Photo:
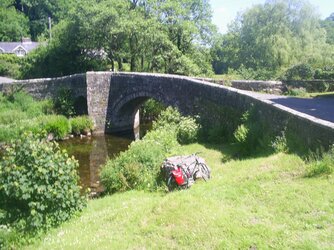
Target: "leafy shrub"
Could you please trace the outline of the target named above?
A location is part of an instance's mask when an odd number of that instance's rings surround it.
[[[108,161],[104,168],[102,170],[100,175],[101,181],[107,192],[111,193],[133,189],[150,190],[156,189],[159,185],[159,181],[160,165],[170,151],[178,145],[176,137],[176,127],[172,126],[167,126],[162,128],[158,128],[147,133],[143,139],[133,142],[127,151],[123,152],[115,159]]]
[[[322,154],[322,156],[318,153],[319,154],[313,153],[309,158],[309,163],[307,169],[306,176],[309,177],[313,177],[323,175],[329,175],[333,173],[334,171],[334,144],[328,152]]]
[[[45,229],[58,224],[69,219],[74,214],[85,206],[85,199],[80,194],[80,188],[78,185],[78,176],[76,170],[78,163],[73,157],[69,159],[66,151],[60,151],[58,144],[37,139],[30,134],[19,140],[12,143],[11,147],[8,147],[0,165],[0,199],[1,201],[0,210],[5,211],[4,220],[6,224],[10,224],[21,230],[26,229],[32,230]]]
[[[237,128],[233,134],[238,147],[239,153],[244,156],[245,156],[260,152],[262,153],[267,151],[271,149],[269,146],[274,136],[272,129],[266,121],[261,118],[262,114],[253,106],[250,110],[244,113],[241,119],[241,124]]]
[[[70,119],[70,123],[72,131],[72,133],[78,135],[82,134],[86,134],[92,130],[93,130],[94,126],[93,120],[87,116],[81,116],[73,118]]]
[[[184,144],[195,142],[197,139],[198,132],[200,128],[201,127],[197,124],[195,119],[190,117],[182,117],[178,125],[177,132],[177,138],[179,142],[179,143]]]
[[[326,65],[325,67],[321,68],[317,68],[315,71],[315,73],[314,78],[317,79],[334,80],[334,65]]]
[[[246,142],[247,137],[249,130],[244,124],[240,124],[234,133],[234,136],[237,142],[242,143]]]
[[[171,107],[167,107],[167,109],[162,112],[161,113],[158,117],[157,121],[154,121],[153,124],[153,129],[155,129],[163,127],[167,125],[175,125],[179,123],[181,119],[181,115],[177,109]]]
[[[153,99],[149,99],[143,104],[140,110],[141,114],[140,113],[140,118],[144,120],[156,120],[161,112],[167,108],[164,105],[157,101]]]
[[[284,131],[283,131],[281,136],[276,136],[274,140],[272,141],[271,146],[276,153],[280,153],[280,152],[284,153],[288,152],[287,140],[285,135]]]
[[[290,96],[305,97],[307,94],[307,92],[305,88],[291,88],[293,89],[289,89],[287,93]]]
[[[4,125],[13,123],[18,121],[23,120],[27,118],[27,113],[24,112],[20,110],[5,110],[1,112],[0,113],[0,124],[4,124]]]
[[[0,54],[0,76],[6,76],[11,77],[16,79],[20,77],[21,73],[20,71],[22,59],[12,54]]]
[[[71,89],[63,88],[58,91],[58,92],[54,102],[54,106],[57,113],[63,115],[67,117],[71,117],[75,115],[74,101],[74,97],[73,92]]]
[[[27,132],[31,132],[34,134],[38,134],[42,133],[44,129],[44,125],[50,116],[41,116],[36,118],[19,120],[9,124],[0,124],[0,141],[6,142],[10,142],[10,140],[17,139],[24,133]]]
[[[291,67],[285,72],[284,78],[287,80],[309,80],[313,79],[315,73],[314,70],[311,65],[303,63],[302,64],[298,64]]]
[[[183,117],[177,109],[170,107],[167,108],[167,109],[162,112],[159,116],[157,121],[153,122],[153,129],[164,128],[162,127],[169,126],[175,126],[176,128],[177,134],[177,138],[180,143],[184,144],[193,142],[197,140],[197,137],[200,127],[197,123],[195,119],[190,117]]]
[[[13,92],[5,94],[4,96],[1,92],[0,95],[0,114],[7,111],[15,111],[22,112],[26,113],[26,116],[30,117],[30,118],[46,114],[48,114],[52,113],[53,104],[50,100],[38,101],[34,100],[30,95],[24,92],[20,91],[13,90]]]
[[[57,115],[54,115],[46,117],[46,119],[43,119],[42,124],[43,129],[48,133],[52,133],[54,135],[55,139],[62,139],[66,137],[71,131],[71,125],[69,121],[65,116]]]
[[[20,133],[19,128],[18,130],[17,126],[11,126],[11,124],[7,125],[4,125],[0,124],[0,142],[7,142],[11,140],[19,137]]]

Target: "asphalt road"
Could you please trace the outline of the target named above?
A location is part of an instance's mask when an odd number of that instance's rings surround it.
[[[6,77],[1,77],[0,75],[0,83],[4,83],[13,82],[14,80],[15,79],[11,79]]]
[[[334,96],[327,97],[305,98],[301,98],[282,96],[265,94],[261,94],[252,92],[251,96],[255,96],[260,99],[264,99],[269,100],[274,103],[284,106],[299,112],[304,113],[317,118],[334,123]]]

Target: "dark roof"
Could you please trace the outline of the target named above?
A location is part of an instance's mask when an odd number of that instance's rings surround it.
[[[34,49],[40,45],[40,43],[36,42],[4,42],[0,42],[0,49],[3,50],[4,53],[11,53],[15,52],[13,50],[19,46],[21,46],[28,52],[29,52]]]

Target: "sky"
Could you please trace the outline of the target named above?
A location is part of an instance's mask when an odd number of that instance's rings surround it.
[[[265,3],[265,0],[212,0],[210,1],[213,12],[213,23],[217,25],[221,33],[226,33],[227,29],[227,25],[234,20],[238,12],[243,11],[251,7],[256,4],[261,4]],[[308,0],[318,11],[322,19],[327,17],[334,12],[334,0]]]

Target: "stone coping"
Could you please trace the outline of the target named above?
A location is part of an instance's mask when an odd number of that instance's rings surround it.
[[[269,94],[262,94],[245,90],[241,90],[221,85],[203,80],[197,79],[191,77],[178,75],[173,75],[156,73],[126,72],[115,72],[97,71],[99,72],[92,71],[86,72],[88,73],[75,74],[67,76],[52,78],[43,78],[35,79],[21,80],[15,81],[11,83],[1,83],[0,85],[5,85],[15,83],[25,84],[34,83],[39,83],[45,81],[63,80],[69,78],[80,76],[86,76],[86,74],[100,74],[104,75],[117,76],[129,76],[127,77],[141,76],[145,77],[146,76],[150,77],[176,79],[191,81],[191,82],[216,88],[224,89],[225,91],[234,93],[246,96],[251,98],[255,101],[258,101],[269,105],[275,108],[289,113],[302,119],[318,124],[322,126],[330,129],[334,129],[334,123],[320,119],[304,113],[295,110],[287,107],[283,105],[275,103],[268,98]],[[277,97],[277,95],[272,95],[272,97]],[[267,82],[265,81],[255,81],[258,82]],[[271,82],[276,83],[276,81],[268,81]],[[253,82],[251,81],[242,81],[245,82]]]

